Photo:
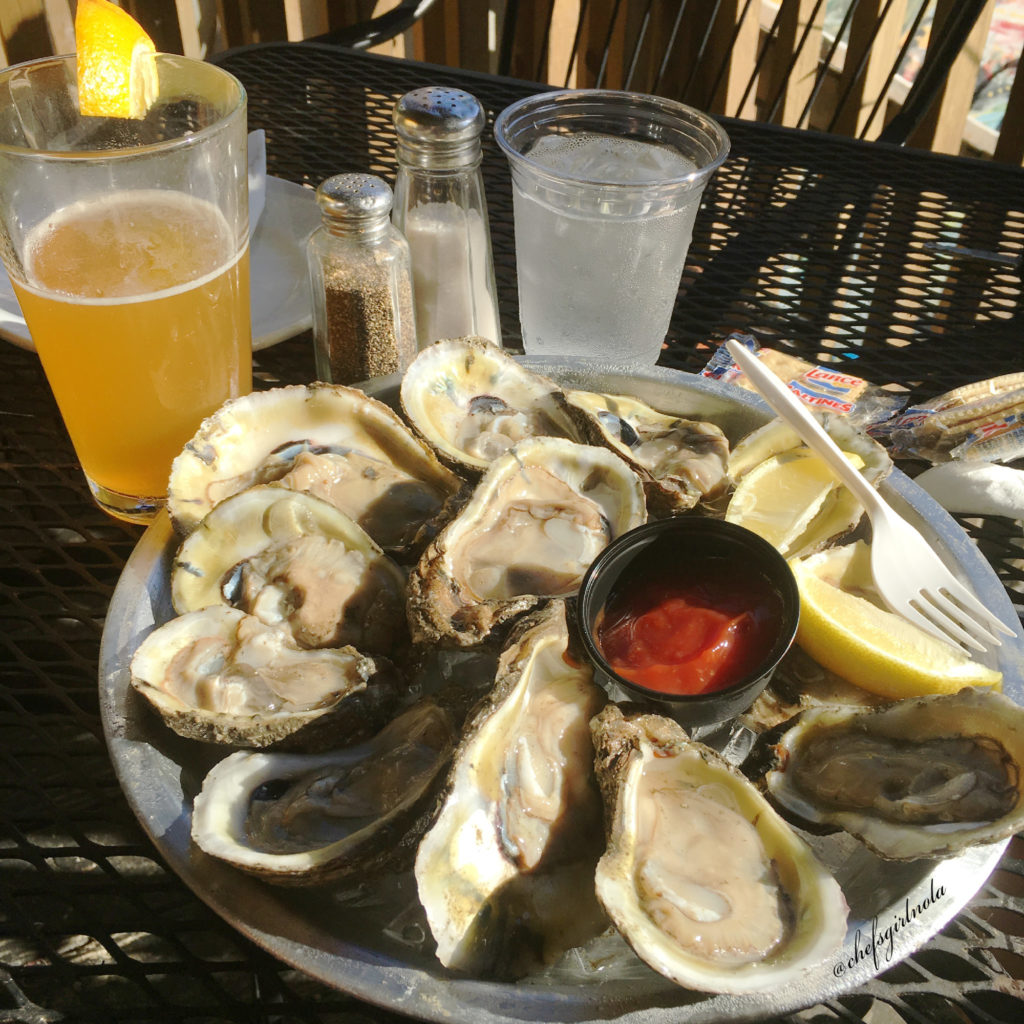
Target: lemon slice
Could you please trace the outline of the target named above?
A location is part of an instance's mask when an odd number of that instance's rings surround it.
[[[137,22],[127,13],[108,0],[79,0],[75,20],[79,106],[82,115],[139,119],[144,117],[158,93],[154,43]]]
[[[993,687],[1001,684],[1002,674],[974,661],[958,648],[937,639],[882,606],[873,585],[870,568],[870,550],[863,540],[790,562],[799,586],[801,606],[797,643],[821,665],[864,690],[892,699],[953,692],[969,686]]]
[[[845,493],[845,489],[825,463],[806,448],[771,456],[746,473],[737,484],[725,513],[726,520],[746,527],[771,543],[787,558],[800,552],[802,538],[806,537],[817,519],[827,522],[840,494]],[[852,453],[844,453],[854,466],[861,469],[864,460]]]

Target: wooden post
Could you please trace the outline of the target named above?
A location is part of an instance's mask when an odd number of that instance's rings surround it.
[[[10,62],[17,62],[53,54],[43,7],[43,0],[3,0],[0,4],[0,53],[5,66]]]
[[[326,0],[284,0],[286,32],[288,41],[300,41],[327,32],[329,25]]]
[[[772,48],[770,60],[763,66],[761,74],[766,86],[764,91],[769,111],[775,108],[771,119],[774,123],[796,126],[812,94],[820,61],[824,5],[812,0],[782,0],[778,22],[779,28],[775,39],[770,42]]]
[[[707,81],[707,88],[715,90],[705,101],[706,111],[748,119],[756,118],[756,90],[747,86],[756,63],[761,34],[760,25],[760,3],[747,4],[742,0],[728,0],[721,5],[718,17],[711,27],[707,51],[706,70],[702,73]]]
[[[581,0],[555,0],[550,17],[550,23],[546,81],[553,85],[574,88],[580,82],[578,54],[574,52],[574,44],[581,15]]]
[[[996,145],[993,158],[998,161],[1019,165],[1024,164],[1024,74],[1018,66],[1008,98],[1001,129]]]
[[[886,0],[860,0],[851,19],[849,39],[837,90],[837,102],[841,102],[841,109],[836,111],[833,131],[859,138],[867,128],[873,138],[883,128],[886,109],[885,99],[878,106],[878,113],[870,126],[868,121],[879,97],[886,96],[896,70],[895,63],[904,38],[903,29],[907,0],[895,0],[886,12]],[[878,27],[879,18],[884,16],[884,22]]]
[[[458,59],[458,0],[439,0],[414,27],[415,55],[416,59],[432,63],[455,66]]]
[[[199,27],[199,20],[193,0],[176,0],[177,13],[182,44],[182,52],[184,56],[195,58],[203,58]]]
[[[589,0],[585,12],[577,57],[577,67],[580,87],[595,87],[604,68],[602,87],[617,88],[613,83],[622,81],[624,38],[624,24],[616,24],[617,5],[614,0]]]
[[[454,67],[469,66],[462,64],[462,43],[465,35],[462,24],[464,0],[442,0],[431,7],[423,18],[412,26],[412,56],[417,60]],[[488,70],[484,67],[473,70]]]
[[[49,32],[55,54],[67,54],[75,52],[76,46],[74,31],[74,20],[67,0],[44,0],[44,8],[49,28]]]
[[[932,109],[908,140],[908,145],[956,155],[961,151],[964,127],[971,106],[978,69],[991,23],[995,0],[989,0],[969,36],[965,45],[950,70],[945,83],[937,95]],[[932,29],[933,38],[941,32],[943,21],[952,14],[953,7],[960,0],[937,0]]]
[[[458,45],[458,66],[467,69],[489,72],[491,68],[491,60],[489,22],[491,15],[491,3],[478,0],[459,0],[457,15],[459,40]]]

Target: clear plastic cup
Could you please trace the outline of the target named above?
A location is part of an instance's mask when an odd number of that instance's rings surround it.
[[[529,355],[579,358],[621,368],[642,368],[656,363],[666,335],[704,186],[729,153],[729,139],[712,118],[684,104],[649,95],[603,90],[563,90],[534,95],[505,108],[495,123],[495,136],[511,165],[520,313],[524,348]]]

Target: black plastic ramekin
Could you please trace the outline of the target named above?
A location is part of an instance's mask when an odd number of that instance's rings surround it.
[[[585,652],[594,667],[596,678],[613,700],[639,702],[687,727],[724,722],[747,710],[768,682],[795,637],[799,618],[799,591],[792,571],[777,549],[752,531],[725,521],[697,515],[685,515],[651,522],[619,536],[593,561],[582,582],[577,601],[577,626]],[[597,643],[596,630],[609,598],[624,591],[643,590],[654,574],[664,574],[666,567],[690,558],[704,560],[713,557],[727,559],[741,565],[753,581],[760,578],[781,598],[781,615],[777,636],[761,659],[748,672],[727,687],[710,693],[675,695],[649,689],[618,674],[605,659]]]

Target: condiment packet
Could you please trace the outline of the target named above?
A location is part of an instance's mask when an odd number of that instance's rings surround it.
[[[729,336],[747,347],[808,406],[844,416],[853,424],[863,427],[889,419],[903,405],[904,399],[869,383],[861,378],[808,362],[797,357],[762,346],[750,335],[734,333]],[[724,343],[716,351],[702,372],[702,376],[735,384],[751,391],[756,390],[733,360]]]
[[[988,462],[1008,462],[1024,457],[1024,373],[1013,373],[984,380],[952,390],[926,403],[909,408],[873,433],[888,445],[893,455],[921,458],[937,464],[957,460],[980,460]]]

